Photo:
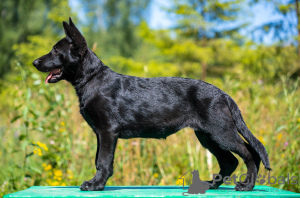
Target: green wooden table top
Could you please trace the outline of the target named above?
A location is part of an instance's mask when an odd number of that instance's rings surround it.
[[[29,197],[56,198],[80,197],[84,198],[101,197],[147,197],[183,197],[183,192],[187,192],[188,187],[183,188],[178,186],[106,186],[104,191],[80,191],[79,186],[70,186],[66,187],[60,186],[35,186],[28,189],[10,194],[4,196],[3,198]],[[209,197],[215,196],[222,197],[287,197],[300,197],[300,194],[271,187],[265,186],[255,186],[254,190],[249,192],[239,192],[234,190],[234,186],[223,186],[216,190],[208,190],[203,194],[192,195],[184,193],[186,195],[196,197],[194,196]]]

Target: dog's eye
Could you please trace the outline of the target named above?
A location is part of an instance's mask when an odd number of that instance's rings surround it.
[[[58,52],[57,48],[54,48],[54,53],[58,53]]]

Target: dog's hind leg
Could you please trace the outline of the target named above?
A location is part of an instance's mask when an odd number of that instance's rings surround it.
[[[240,144],[235,148],[231,150],[235,153],[236,153],[242,158],[245,163],[247,167],[247,174],[245,180],[242,182],[238,182],[236,186],[235,185],[235,190],[240,191],[251,191],[255,185],[255,183],[257,175],[258,170],[257,169],[257,161],[255,162],[249,150],[247,149],[246,144],[245,142],[244,144]]]
[[[255,150],[247,143],[245,143],[246,148],[247,148],[251,155],[256,167],[256,173],[253,173],[255,176],[256,177],[251,179],[256,179],[257,173],[258,173],[261,160],[261,159]],[[240,190],[245,188],[246,184],[244,184],[248,182],[251,177],[248,176],[248,173],[245,179],[242,183],[240,182],[238,182],[235,188],[237,189],[235,190]],[[256,181],[254,180],[253,180],[254,182]]]
[[[211,139],[207,133],[203,133],[199,131],[195,131],[195,133],[198,139],[202,145],[206,148],[216,157],[220,167],[220,172],[217,174],[221,175],[221,179],[219,182],[217,177],[215,183],[213,180],[205,182],[210,186],[210,189],[217,189],[223,182],[223,178],[227,176],[230,176],[235,170],[238,165],[238,161],[237,159],[230,151],[222,149],[216,142]]]
[[[237,184],[235,188],[235,190],[240,191],[251,191],[255,185],[255,181],[257,176],[257,166],[258,160],[254,161],[254,159],[251,153],[247,147],[246,144],[238,134],[235,127],[229,127],[231,123],[227,123],[227,128],[224,126],[220,128],[212,125],[211,128],[215,133],[213,134],[208,133],[215,143],[213,144],[216,144],[224,150],[230,151],[235,153],[237,154],[242,158],[246,165],[247,169],[247,174],[245,180],[242,182],[237,182]]]
[[[235,190],[240,191],[251,191],[255,185],[255,180],[257,176],[258,160],[254,152],[252,152],[252,149],[248,149],[245,143],[238,133],[238,128],[235,121],[238,120],[232,115],[237,109],[231,109],[233,105],[229,106],[228,101],[223,98],[216,98],[207,107],[205,116],[199,114],[204,122],[199,122],[199,126],[198,128],[202,133],[197,136],[202,142],[202,135],[207,134],[207,138],[211,138],[211,143],[209,143],[208,147],[213,147],[210,145],[216,145],[222,149],[229,152],[233,152],[237,154],[242,158],[245,163],[247,167],[247,175],[245,181],[241,183],[237,183]],[[216,156],[220,164],[222,170],[221,163],[225,163],[225,160],[222,161],[222,156],[218,157]],[[250,134],[251,133],[246,133],[245,137]],[[268,165],[267,160],[264,161]],[[254,140],[250,138],[247,139],[252,140]],[[224,155],[222,153],[218,155]]]
[[[223,179],[226,173],[228,177],[234,170],[237,166],[237,160],[230,151],[236,153],[242,158],[245,163],[247,167],[247,174],[245,180],[242,182],[238,182],[234,190],[241,191],[250,191],[253,189],[257,175],[257,168],[258,160],[254,161],[252,155],[246,146],[246,143],[239,137],[237,133],[223,131],[223,133],[216,136],[211,136],[211,134],[196,132],[198,138],[202,145],[210,150],[216,157],[219,163],[221,169],[220,173]],[[221,180],[217,185],[211,187],[217,187],[223,183]]]

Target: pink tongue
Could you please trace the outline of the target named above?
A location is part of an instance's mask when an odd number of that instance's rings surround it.
[[[45,84],[49,83],[48,82],[52,77],[52,75],[53,71],[51,72],[50,73],[47,77],[45,81]]]

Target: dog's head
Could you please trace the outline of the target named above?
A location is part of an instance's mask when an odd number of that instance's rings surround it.
[[[55,83],[63,79],[69,80],[75,77],[76,73],[77,73],[78,67],[88,49],[87,44],[85,39],[69,17],[69,25],[67,22],[63,22],[64,32],[65,30],[66,37],[62,39],[54,45],[51,51],[47,54],[35,60],[33,64],[39,71],[44,72],[50,72],[45,81],[45,83]]]

